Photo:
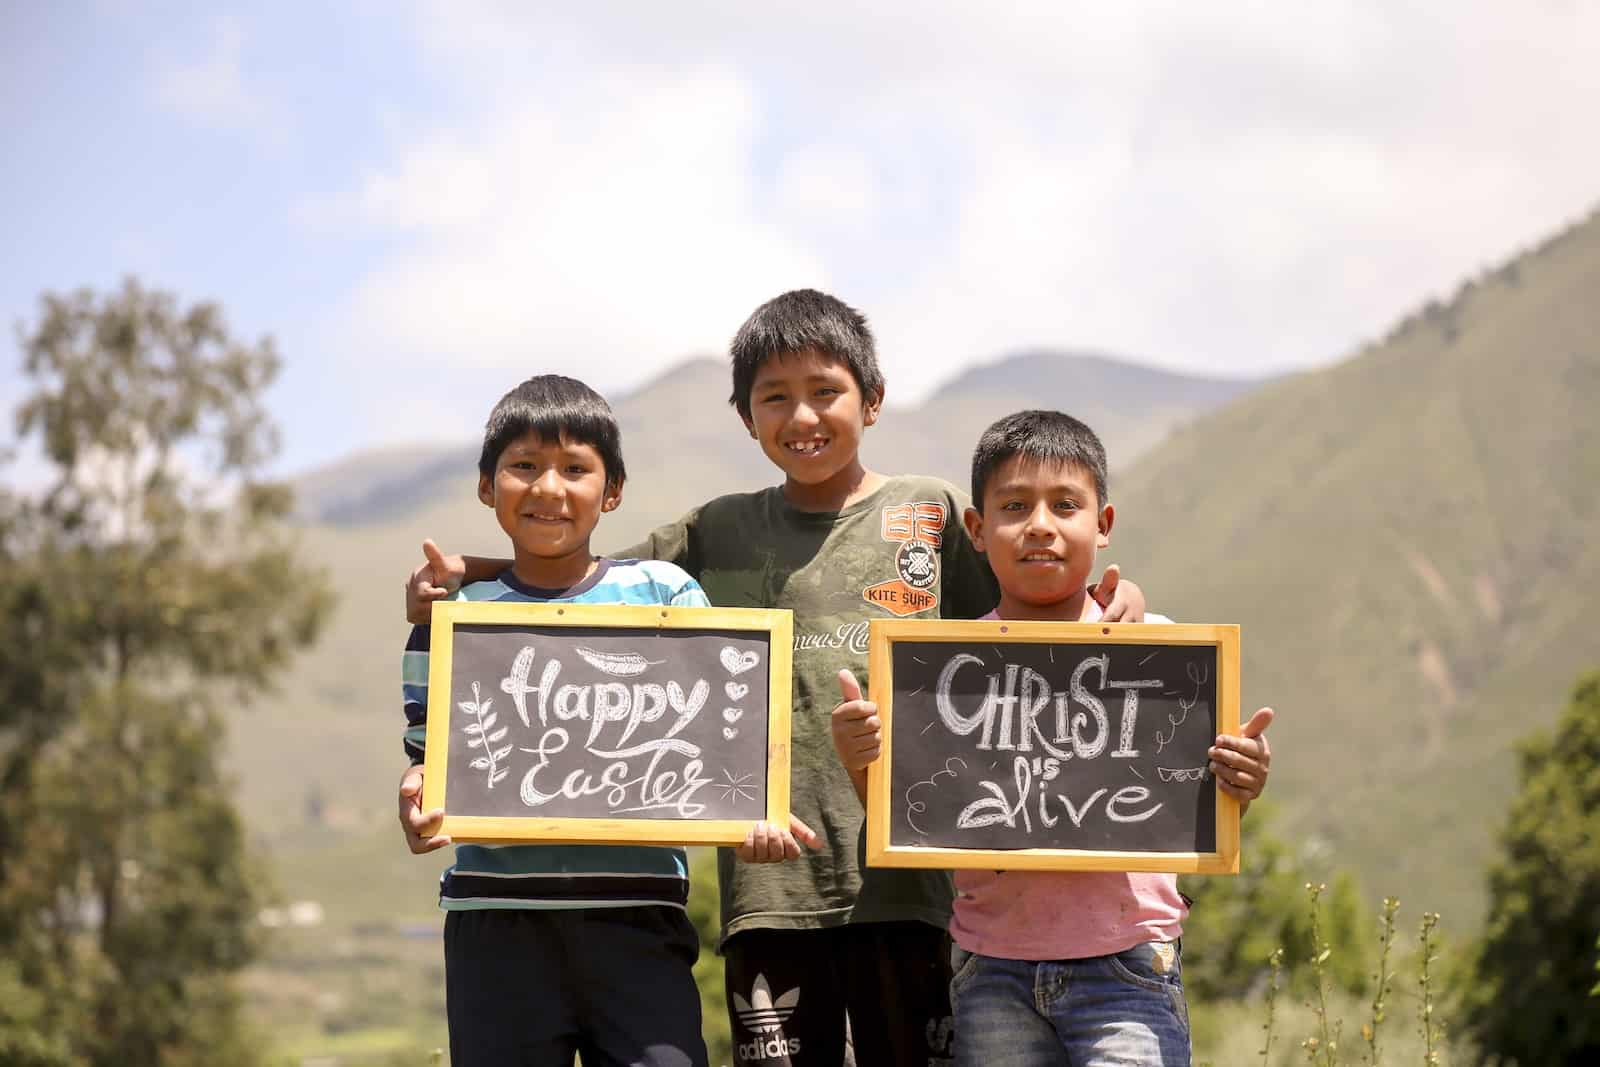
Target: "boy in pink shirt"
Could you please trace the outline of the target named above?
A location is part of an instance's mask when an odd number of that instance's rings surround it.
[[[1181,981],[1180,938],[1188,907],[1172,873],[965,871],[956,873],[957,896],[951,921],[955,1055],[957,1067],[1112,1067],[1116,1065],[1187,1067],[1191,1059],[1188,1018]],[[1106,458],[1100,440],[1084,423],[1056,411],[1023,411],[995,422],[980,438],[972,463],[972,507],[965,514],[966,529],[978,551],[986,553],[1001,590],[999,606],[987,618],[1051,621],[1099,621],[1100,611],[1085,587],[1098,549],[1107,547],[1115,513],[1106,496]],[[1264,707],[1234,736],[1220,736],[1210,752],[1209,770],[1244,809],[1264,788],[1271,755],[1263,733],[1274,713]],[[866,768],[879,754],[882,724],[849,672],[841,672],[842,703],[835,709],[831,726],[834,746],[864,802]],[[1151,622],[1171,621],[1149,613]]]

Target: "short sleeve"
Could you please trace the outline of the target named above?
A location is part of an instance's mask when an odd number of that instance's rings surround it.
[[[676,521],[656,528],[641,542],[626,549],[611,554],[613,558],[658,560],[673,564],[697,579],[700,573],[697,547],[696,528],[700,512],[698,508],[687,513]]]
[[[962,517],[967,505],[966,497],[953,492],[950,499],[952,517],[943,534],[943,570],[942,581],[943,617],[957,619],[976,619],[992,611],[999,602],[999,587],[986,558],[976,549],[966,531]]]
[[[402,702],[406,723],[403,735],[403,749],[412,764],[424,762],[425,750],[431,627],[416,625],[412,629],[402,656]]]
[[[687,578],[686,583],[672,594],[669,602],[672,606],[681,607],[710,607],[710,601],[698,583],[693,578]]]

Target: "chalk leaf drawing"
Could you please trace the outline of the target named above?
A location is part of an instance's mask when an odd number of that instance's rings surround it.
[[[759,659],[758,654],[753,650],[746,650],[742,652],[732,646],[725,646],[720,653],[720,660],[725,669],[732,675],[737,676],[755,667]]]
[[[487,788],[491,788],[509,774],[509,769],[497,766],[511,751],[513,746],[509,744],[499,747],[495,747],[507,734],[509,727],[494,729],[499,715],[491,710],[493,701],[482,697],[480,683],[475,680],[472,684],[473,700],[457,702],[461,711],[474,718],[462,729],[468,736],[468,748],[483,748],[485,753],[472,759],[469,765],[474,769],[486,771],[488,776]]]
[[[912,816],[927,811],[927,802],[912,799],[912,793],[921,787],[937,788],[937,780],[942,777],[957,777],[957,771],[952,768],[952,764],[958,764],[963,771],[968,767],[965,761],[959,757],[951,757],[945,761],[944,769],[933,774],[930,778],[913,784],[905,792],[907,824],[918,834],[927,834],[924,830],[916,825]]]
[[[1157,767],[1158,777],[1161,782],[1180,782],[1203,781],[1210,777],[1209,771],[1206,766],[1191,768],[1173,768]]]
[[[651,661],[639,654],[631,652],[617,653],[605,653],[577,645],[574,650],[579,656],[596,669],[604,673],[615,676],[633,676],[644,672],[648,667],[658,665],[666,661]]]
[[[725,739],[732,741],[737,737],[738,733],[737,729],[725,726],[722,730],[722,733]]]
[[[748,694],[749,688],[748,684],[730,681],[724,685],[726,695],[730,701],[738,701]]]
[[[725,722],[731,725],[738,722],[743,714],[743,709],[732,707],[726,707],[722,709],[722,716]]]

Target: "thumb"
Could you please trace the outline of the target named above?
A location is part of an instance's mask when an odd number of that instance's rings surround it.
[[[846,702],[862,700],[862,693],[860,685],[849,669],[840,669],[838,676],[842,700]]]
[[[1114,598],[1116,588],[1120,580],[1120,567],[1117,563],[1108,564],[1100,581],[1092,590],[1094,598],[1102,608],[1109,606]]]
[[[407,796],[416,796],[421,792],[423,784],[423,768],[419,765],[414,765],[404,773],[400,787],[400,794]]]
[[[1247,738],[1255,738],[1264,732],[1274,719],[1275,715],[1274,710],[1269,707],[1264,707],[1257,710],[1250,719],[1241,729],[1240,736]]]
[[[435,542],[431,539],[425,539],[422,543],[423,553],[433,571],[434,582],[442,581],[447,572],[444,555]]]
[[[791,814],[789,821],[791,835],[800,843],[811,849],[817,848],[822,842],[821,837],[805,823],[797,817]]]

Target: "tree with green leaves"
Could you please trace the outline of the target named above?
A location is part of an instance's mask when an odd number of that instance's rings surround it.
[[[1552,732],[1541,732],[1523,744],[1520,755],[1522,785],[1499,837],[1503,853],[1489,873],[1490,906],[1485,931],[1475,953],[1474,976],[1461,1017],[1490,1063],[1532,1065],[1600,1062],[1600,1014],[1590,996],[1594,975],[1594,947],[1600,935],[1600,672],[1580,679],[1568,707]]]
[[[17,444],[35,449],[49,465],[48,484],[37,494],[0,491],[0,792],[7,800],[0,845],[0,1061],[33,1064],[125,1064],[251,1063],[260,1056],[241,1028],[231,977],[252,957],[263,878],[251,860],[220,762],[226,717],[266,687],[293,650],[312,641],[331,601],[325,585],[298,567],[286,525],[289,491],[258,476],[278,443],[261,401],[280,364],[270,339],[247,345],[232,338],[217,305],[191,305],[129,280],[117,293],[45,294],[36,327],[22,332],[23,369],[33,390],[16,414]]]

